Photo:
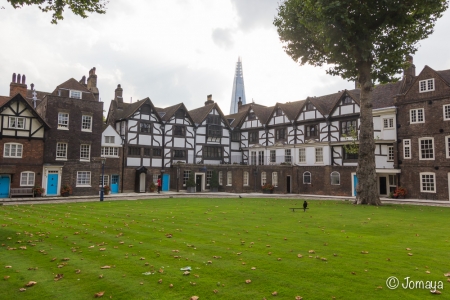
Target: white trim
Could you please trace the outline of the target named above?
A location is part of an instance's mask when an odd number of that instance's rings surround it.
[[[403,158],[406,159],[411,159],[412,155],[411,148],[412,150],[411,143],[411,139],[404,139],[403,142]],[[406,152],[405,149],[408,148],[409,150],[409,156],[406,156]]]
[[[82,115],[81,130],[81,131],[86,132],[92,132],[93,119],[91,115]],[[88,118],[90,118],[89,127],[90,128],[86,128],[88,129],[83,128],[84,123],[84,119],[85,117]]]
[[[34,186],[35,184],[35,178],[36,180],[35,172],[29,171],[24,171],[20,173],[20,186]],[[22,176],[25,174],[27,174],[26,178],[26,182],[24,185],[22,182]],[[32,183],[30,183],[30,174],[33,174],[33,179]]]
[[[310,171],[305,171],[304,173],[303,171],[302,178],[303,184],[311,184],[312,182],[312,175]],[[310,182],[305,182],[305,174],[308,173],[309,175]]]
[[[4,146],[3,157],[8,158],[22,158],[23,156],[23,144],[11,142],[12,143],[5,143]],[[16,146],[15,148],[14,155],[11,155],[11,146]],[[8,148],[8,156],[7,153],[7,148]],[[17,154],[20,152],[20,156]],[[9,147],[7,147],[8,145]],[[20,151],[19,150],[20,148]]]
[[[74,90],[69,90],[69,98],[78,99],[82,99],[82,95],[83,93],[82,91]],[[78,96],[74,97],[74,95],[78,95],[79,93],[79,98]]]
[[[77,171],[76,183],[76,187],[91,187],[92,181],[91,175],[91,171]],[[86,173],[86,175],[89,174],[89,182],[87,183],[79,183],[79,181],[78,181],[80,173]]]
[[[450,104],[446,104],[448,105],[443,105],[443,120],[446,121],[450,121]],[[448,118],[446,118],[446,107],[448,107]]]
[[[419,91],[420,93],[434,91],[435,89],[435,82],[434,78],[432,78],[430,79],[420,80],[419,83]]]
[[[26,129],[26,119],[25,117],[9,116],[8,119],[8,128],[15,129]],[[22,126],[17,126],[20,124],[19,119],[23,119]],[[11,123],[12,120],[16,121],[12,123],[16,124],[13,127]]]
[[[277,172],[272,172],[272,185],[276,187],[278,186],[278,176]]]
[[[244,171],[243,176],[243,186],[249,186],[249,173],[248,171]]]
[[[414,124],[425,123],[425,115],[424,108],[418,108],[416,109],[410,109],[409,117],[410,119],[410,124]],[[419,120],[419,111],[423,112],[422,113],[422,120]],[[415,118],[415,121],[413,121],[413,118]]]
[[[336,171],[334,171],[330,173],[330,185],[336,185],[340,185],[340,173]],[[335,182],[334,184],[332,178],[333,174],[337,174],[338,176],[338,183],[336,184]]]
[[[421,137],[423,138],[418,138],[419,156],[419,160],[435,160],[435,147],[434,138],[432,137]],[[422,152],[421,141],[425,141],[426,140],[431,140],[432,142],[432,151],[433,157],[431,158],[422,158]]]
[[[434,172],[421,172],[419,173],[420,185],[420,191],[424,193],[436,193],[436,176]],[[432,175],[433,177],[433,191],[427,191],[423,190],[423,185],[422,176],[424,175]]]
[[[383,124],[383,129],[386,130],[391,130],[395,128],[394,123],[394,118],[392,117],[388,118],[383,118],[382,122]]]

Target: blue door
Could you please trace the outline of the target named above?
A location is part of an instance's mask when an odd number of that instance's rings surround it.
[[[58,193],[58,189],[57,191],[58,185],[58,179],[59,177],[57,173],[50,173],[50,171],[48,175],[47,186],[47,195],[57,195]]]
[[[169,191],[170,187],[170,175],[168,174],[163,174],[162,181],[162,191]]]
[[[354,191],[354,196],[357,196],[356,188],[358,183],[358,179],[356,175],[353,176],[354,187],[353,185]]]
[[[5,198],[9,197],[10,183],[10,179],[9,175],[0,175],[0,198]]]
[[[118,193],[119,191],[119,175],[111,175],[111,191],[112,195],[114,193]]]

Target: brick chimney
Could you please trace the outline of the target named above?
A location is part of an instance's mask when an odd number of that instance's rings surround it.
[[[115,90],[115,97],[114,99],[117,103],[117,108],[122,109],[123,109],[123,89],[122,89],[120,84],[118,84],[117,88]]]
[[[212,94],[208,95],[207,96],[207,101],[205,102],[205,106],[210,104],[214,104],[214,101],[212,99]]]
[[[408,63],[408,67],[406,70],[405,68],[403,73],[406,84],[410,84],[412,82],[416,75],[415,72],[415,66],[413,63],[413,57],[410,55],[408,55],[407,59]]]
[[[87,87],[94,95],[97,100],[99,100],[99,91],[97,87],[97,76],[95,73],[96,69],[94,66],[89,72],[89,76],[87,80]]]
[[[10,97],[12,97],[18,94],[21,94],[25,99],[27,95],[26,75],[22,75],[22,77],[19,73],[16,77],[16,73],[13,73],[12,77],[12,81],[10,84]]]

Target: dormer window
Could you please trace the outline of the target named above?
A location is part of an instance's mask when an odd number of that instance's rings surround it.
[[[435,89],[434,78],[430,79],[428,79],[419,81],[419,92],[425,92],[434,91]]]
[[[248,116],[248,120],[255,120],[256,118],[256,116],[254,112],[250,112]]]
[[[175,114],[175,118],[180,119],[184,119],[185,115],[185,113],[183,109],[179,109]]]
[[[81,99],[82,99],[82,93],[81,91],[71,90],[70,91],[70,98]]]
[[[25,118],[21,117],[9,117],[9,128],[20,129],[25,129]]]

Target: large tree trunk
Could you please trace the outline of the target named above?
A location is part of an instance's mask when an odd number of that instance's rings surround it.
[[[375,148],[373,124],[372,103],[372,91],[371,64],[367,62],[364,62],[358,65],[359,76],[358,80],[361,86],[360,103],[360,118],[361,122],[360,126],[359,143],[359,155],[356,173],[358,179],[358,183],[356,189],[357,194],[355,204],[362,204],[381,205],[378,193],[377,184],[375,158]]]

